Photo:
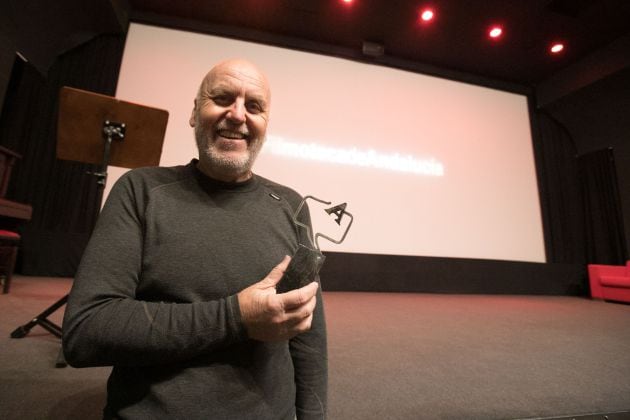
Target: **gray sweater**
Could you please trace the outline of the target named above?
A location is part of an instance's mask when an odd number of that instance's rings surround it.
[[[326,407],[327,375],[326,331],[320,291],[311,330],[286,342],[266,343],[249,339],[242,323],[236,293],[261,279],[286,255],[292,255],[298,246],[297,232],[291,216],[302,198],[293,190],[257,176],[243,183],[227,184],[207,178],[196,168],[194,159],[189,165],[170,168],[144,168],[130,171],[115,184],[102,211],[77,273],[70,295],[63,323],[63,347],[68,362],[75,367],[114,366],[109,381],[105,418],[274,419],[323,419]],[[310,223],[308,213],[303,211],[303,221]]]

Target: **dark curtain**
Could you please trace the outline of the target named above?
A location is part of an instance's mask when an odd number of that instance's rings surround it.
[[[579,156],[579,176],[585,212],[587,262],[591,263],[623,265],[628,258],[624,234],[623,216],[621,206],[613,150],[609,148]]]
[[[545,228],[545,241],[548,263],[586,263],[586,254],[584,217],[580,187],[578,179],[577,153],[576,148],[568,131],[550,115],[542,111],[536,111],[534,115],[537,131],[534,136],[534,141],[537,163],[543,220]]]
[[[17,271],[27,275],[56,276],[74,276],[79,261],[95,222],[100,204],[96,182],[93,176],[86,173],[97,169],[92,165],[56,159],[56,134],[59,90],[63,85],[114,96],[125,40],[125,34],[108,34],[99,36],[90,41],[59,56],[45,78],[26,62],[18,73],[14,72],[0,121],[0,144],[21,154],[23,158],[14,169],[7,198],[34,206],[32,220],[19,228],[22,238]]]

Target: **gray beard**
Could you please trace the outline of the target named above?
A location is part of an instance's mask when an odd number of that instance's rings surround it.
[[[210,164],[212,168],[222,173],[239,174],[244,174],[250,172],[264,142],[260,140],[253,140],[255,143],[252,148],[248,147],[247,154],[238,158],[230,158],[221,153],[211,139],[212,133],[208,133],[200,124],[196,124],[195,129],[195,136],[198,149],[200,156],[204,156]]]

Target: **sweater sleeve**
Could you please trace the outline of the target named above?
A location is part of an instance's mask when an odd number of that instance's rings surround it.
[[[297,336],[290,340],[289,345],[295,373],[296,395],[296,415],[298,420],[322,420],[326,417],[327,403],[328,369],[327,344],[327,336],[323,302],[321,290],[321,281],[317,278],[320,286],[317,292],[317,302],[310,330]],[[310,227],[311,223],[308,209],[307,206],[300,216],[300,221]]]
[[[194,358],[246,338],[245,330],[241,321],[238,301],[235,295],[212,301],[188,303],[168,303],[143,301],[136,298],[136,289],[141,276],[143,237],[143,224],[142,191],[130,180],[131,176],[124,176],[115,185],[104,207],[82,259],[70,294],[63,322],[63,350],[68,363],[76,367],[119,365],[136,366],[172,363]]]
[[[322,420],[326,417],[327,403],[328,363],[326,330],[322,297],[321,293],[318,289],[317,300],[317,305],[314,313],[312,326],[310,330],[291,339],[289,344],[295,372],[296,394],[296,412],[298,420]]]

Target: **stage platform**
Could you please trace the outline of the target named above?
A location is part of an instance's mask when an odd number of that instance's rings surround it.
[[[329,336],[329,420],[376,419],[517,419],[550,418],[603,419],[605,413],[609,420],[629,418],[630,408],[630,305],[590,300],[584,297],[565,296],[342,292],[329,292],[324,294]],[[54,368],[60,344],[58,339],[37,326],[24,339],[10,339],[9,333],[68,292],[72,280],[63,278],[36,278],[15,275],[10,295],[0,295],[0,410],[2,419],[73,419],[100,418],[109,368]],[[61,310],[51,318],[61,322]]]

